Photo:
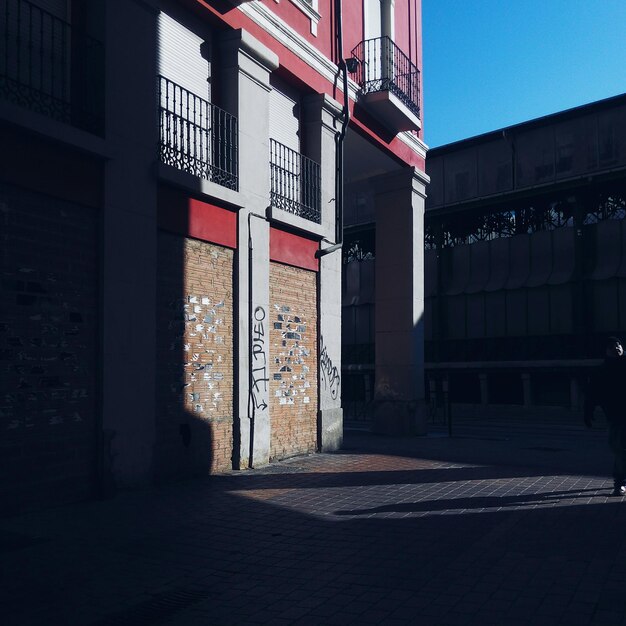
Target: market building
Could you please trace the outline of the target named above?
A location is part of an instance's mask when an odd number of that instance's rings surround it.
[[[429,150],[427,170],[430,177],[425,223],[425,346],[428,389],[441,400],[445,386],[453,403],[478,406],[484,415],[490,407],[500,410],[503,405],[533,412],[539,406],[579,411],[588,370],[602,359],[607,336],[625,336],[626,315],[626,95],[621,95]]]

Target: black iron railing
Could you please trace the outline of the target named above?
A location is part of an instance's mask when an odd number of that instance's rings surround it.
[[[401,100],[416,116],[420,117],[420,73],[417,67],[398,47],[388,36],[361,41],[352,51],[351,55],[359,61],[355,78],[364,94],[383,91],[389,91]]]
[[[270,139],[271,205],[316,223],[321,223],[321,173],[319,164],[273,139]]]
[[[537,199],[532,205],[513,209],[484,211],[472,210],[461,211],[444,217],[439,216],[425,215],[425,249],[436,249],[438,241],[442,247],[451,247],[525,234],[574,226],[576,209],[569,200],[571,192],[566,191],[559,197]],[[626,218],[626,188],[621,189],[617,186],[594,196],[590,195],[585,206],[579,210],[581,222],[583,226],[607,220],[621,220]]]
[[[1,0],[0,5],[0,97],[15,104],[94,133],[102,134],[104,129],[104,57],[102,44],[81,32],[63,20],[25,0]]]
[[[234,190],[238,189],[238,135],[237,118],[209,102],[197,96],[165,77],[158,76],[159,119],[160,127],[159,158],[164,163],[191,174]]]

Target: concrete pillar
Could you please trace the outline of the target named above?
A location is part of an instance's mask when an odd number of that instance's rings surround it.
[[[340,448],[343,440],[343,412],[341,400],[341,289],[342,251],[338,250],[323,257],[320,262],[319,285],[319,368],[318,372],[319,388],[318,440],[321,451],[336,450]],[[327,246],[323,243],[322,248]]]
[[[381,4],[381,34],[388,37],[393,41],[395,41],[395,0],[384,0]]]
[[[529,408],[533,405],[532,392],[532,385],[531,376],[528,372],[521,373],[522,380],[523,400],[523,404],[525,408]]]
[[[342,250],[337,250],[320,258],[318,316],[319,338],[319,355],[318,372],[319,388],[318,443],[321,450],[326,451],[340,449],[343,436],[343,413],[341,405],[341,288]],[[321,168],[321,192],[322,226],[325,237],[321,247],[325,248],[335,243],[336,208],[335,197],[336,150],[335,138],[340,129],[341,106],[327,95],[317,94],[304,99],[304,121],[303,128],[308,156],[319,163]]]
[[[302,126],[303,142],[307,149],[306,156],[319,163],[321,170],[321,203],[322,219],[321,223],[322,231],[326,240],[335,243],[336,210],[335,197],[336,151],[336,143],[335,138],[340,130],[342,108],[339,103],[325,94],[315,94],[303,98],[303,119]]]
[[[479,374],[480,394],[481,405],[484,406],[488,405],[490,400],[489,395],[488,374]]]
[[[421,433],[426,432],[426,414],[424,404],[424,348],[423,283],[424,209],[426,176],[411,167],[374,179],[376,222],[376,328],[375,332],[376,374],[374,429],[380,432]]]
[[[234,466],[240,468],[261,466],[269,462],[270,430],[269,389],[269,224],[265,218],[270,196],[269,179],[269,74],[278,67],[278,58],[274,53],[245,31],[240,29],[223,34],[219,42],[222,107],[238,117],[239,137],[239,189],[244,205],[238,216],[238,251],[236,259],[236,313],[238,321],[237,335],[235,419],[235,435]]]
[[[105,106],[107,146],[113,157],[106,165],[102,230],[101,302],[102,362],[101,376],[102,428],[101,465],[104,469],[103,481],[107,486],[113,482],[123,486],[143,485],[151,481],[152,454],[155,436],[156,314],[156,281],[157,189],[153,170],[158,140],[158,128],[156,112],[157,50],[157,12],[146,3],[112,0],[107,3],[105,49],[107,85]]]

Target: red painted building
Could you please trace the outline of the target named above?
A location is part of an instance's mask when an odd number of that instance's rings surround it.
[[[420,429],[423,402],[422,287],[424,171],[425,147],[421,139],[421,9],[419,0],[212,0],[6,0],[0,30],[7,52],[0,61],[0,128],[3,141],[0,193],[4,224],[1,236],[3,269],[0,347],[2,377],[0,494],[7,512],[106,493],[115,488],[207,472],[251,468],[298,454],[339,448],[343,436],[343,413],[342,318],[343,225],[350,225],[352,241],[362,224],[376,222],[376,357],[371,366],[376,375],[377,420],[386,428]],[[356,330],[353,314],[344,333],[344,344]]]

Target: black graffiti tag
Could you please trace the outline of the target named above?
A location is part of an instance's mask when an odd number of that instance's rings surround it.
[[[263,411],[267,409],[267,404],[264,398],[268,391],[267,359],[265,349],[265,331],[264,322],[266,315],[264,308],[259,306],[255,308],[254,314],[252,334],[252,362],[251,366],[252,378],[251,383],[252,387],[251,391],[255,407]]]
[[[336,366],[334,366],[332,360],[328,354],[327,350],[322,337],[320,340],[320,367],[321,377],[325,388],[329,389],[332,398],[335,399],[337,398],[340,386],[340,374]]]

